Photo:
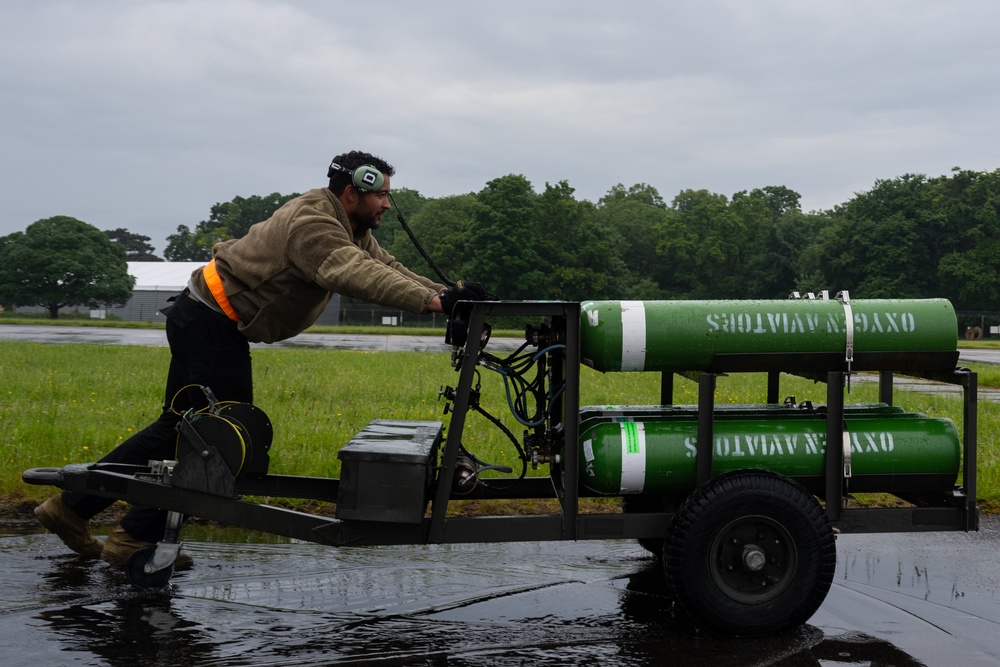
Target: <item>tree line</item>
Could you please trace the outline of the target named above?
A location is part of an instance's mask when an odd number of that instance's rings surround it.
[[[669,203],[650,184],[616,185],[596,202],[577,199],[569,182],[548,183],[539,191],[523,175],[509,174],[490,181],[478,192],[430,199],[411,189],[394,190],[393,200],[423,247],[451,278],[480,281],[503,299],[785,299],[790,292],[849,291],[854,298],[947,298],[961,311],[1000,311],[1000,170],[980,172],[957,168],[938,177],[910,174],[882,181],[830,210],[803,212],[798,193],[784,186],[771,186],[725,195],[704,190],[682,190]],[[243,197],[213,206],[208,219],[170,234],[164,256],[169,261],[207,261],[216,242],[239,237],[298,193]],[[389,210],[375,234],[380,244],[413,270],[438,280]],[[104,232],[109,241],[122,247],[130,261],[158,261],[145,237],[118,230]],[[0,303],[12,293],[5,272],[11,236],[0,238]]]
[[[802,212],[799,193],[783,186],[771,186],[724,195],[704,190],[682,190],[668,203],[650,184],[616,185],[595,203],[577,198],[568,182],[547,183],[540,192],[522,175],[506,175],[490,181],[480,192],[427,199],[414,190],[402,189],[392,193],[402,215],[430,256],[453,278],[478,280],[505,299],[785,299],[791,291],[849,290],[856,298],[948,298],[959,310],[998,310],[1000,295],[1000,171],[982,172],[958,169],[937,178],[911,174],[876,182],[872,188],[829,210]],[[249,227],[298,194],[274,195],[240,198],[213,207],[210,217],[192,230],[183,225],[169,238],[165,256],[172,261],[206,260],[215,241],[243,236]],[[390,210],[375,233],[379,243],[414,271],[435,278]]]

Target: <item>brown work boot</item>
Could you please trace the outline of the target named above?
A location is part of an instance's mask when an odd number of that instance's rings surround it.
[[[71,549],[78,554],[86,558],[96,559],[101,557],[103,549],[102,542],[90,534],[89,522],[80,517],[63,502],[61,494],[51,497],[43,503],[34,509],[34,514],[41,525],[56,535]]]
[[[124,568],[132,554],[145,547],[155,547],[156,543],[135,539],[120,527],[116,527],[105,541],[100,559],[114,566]],[[179,553],[174,562],[173,567],[175,572],[190,569],[193,565],[193,559],[187,554]]]

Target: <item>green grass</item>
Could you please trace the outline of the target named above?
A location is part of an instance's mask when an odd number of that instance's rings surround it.
[[[25,485],[19,477],[25,469],[95,461],[158,415],[169,354],[166,348],[88,345],[63,345],[0,341],[0,495],[8,502],[39,498],[52,492],[50,488]],[[269,415],[275,430],[271,473],[329,477],[339,476],[338,449],[374,418],[448,421],[438,394],[441,387],[458,383],[447,353],[377,352],[277,348],[253,351],[257,405]],[[659,398],[659,373],[599,373],[584,367],[581,380],[581,404],[656,404]],[[979,403],[979,499],[988,505],[1000,502],[1000,404]],[[481,416],[470,415],[463,444],[483,460],[521,468],[512,444]],[[760,374],[741,374],[718,378],[717,403],[761,403],[765,394],[765,377]],[[897,392],[896,404],[911,411],[952,418],[961,427],[960,399]],[[483,406],[502,419],[517,436],[523,430],[510,417],[499,376],[483,370]],[[783,375],[781,395],[825,404],[825,385]],[[675,382],[675,404],[697,403],[697,384],[678,378]],[[855,383],[847,400],[870,403],[877,400],[876,385]],[[982,384],[1000,384],[1000,369],[976,366]]]
[[[966,366],[971,370],[977,373],[978,385],[982,387],[1000,387],[1000,366],[985,364],[970,364]]]
[[[1000,349],[1000,337],[996,337],[974,341],[958,340],[958,348],[983,349]]]

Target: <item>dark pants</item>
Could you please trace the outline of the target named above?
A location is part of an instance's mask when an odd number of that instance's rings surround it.
[[[163,410],[157,420],[125,441],[100,460],[106,462],[146,465],[149,460],[171,460],[176,458],[177,433],[176,427],[182,413],[191,408],[200,409],[208,405],[201,386],[209,387],[218,401],[253,402],[251,359],[248,342],[237,329],[237,324],[224,315],[189,297],[186,290],[162,311],[166,316],[166,332],[171,354],[171,358],[166,384]],[[133,506],[120,524],[130,536],[140,540],[155,542],[163,538],[167,512],[158,509]],[[114,500],[65,490],[62,498],[74,512],[86,520],[113,504]]]

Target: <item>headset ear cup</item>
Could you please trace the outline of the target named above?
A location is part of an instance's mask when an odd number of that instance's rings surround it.
[[[361,191],[372,192],[381,190],[384,184],[384,176],[380,171],[368,165],[364,165],[355,169],[352,175],[352,181],[355,187]]]

